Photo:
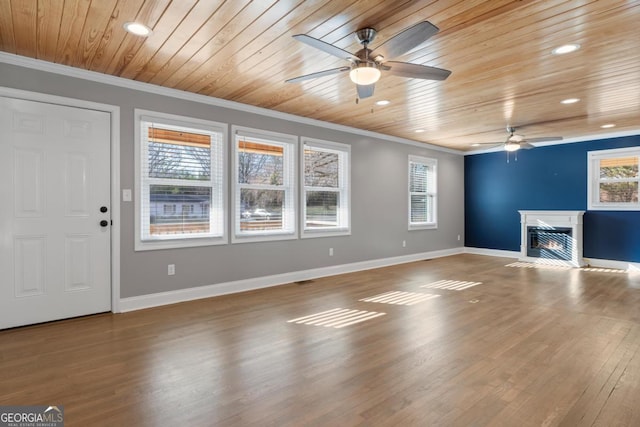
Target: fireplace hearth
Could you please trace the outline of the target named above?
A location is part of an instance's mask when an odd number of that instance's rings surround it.
[[[556,264],[579,267],[585,265],[582,256],[582,218],[585,211],[519,211],[521,216],[521,255],[520,260],[524,261]]]

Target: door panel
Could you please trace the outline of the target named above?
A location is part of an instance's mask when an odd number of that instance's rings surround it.
[[[110,114],[106,112],[0,97],[0,187],[3,201],[0,205],[0,329],[107,311],[111,309],[110,244],[110,226],[100,227],[100,220],[110,221]],[[99,212],[102,205],[109,210],[105,213]]]

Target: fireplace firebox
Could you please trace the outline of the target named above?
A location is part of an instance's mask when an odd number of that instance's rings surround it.
[[[572,229],[567,227],[555,227],[553,228],[545,227],[527,226],[527,256],[546,259],[572,260]]]

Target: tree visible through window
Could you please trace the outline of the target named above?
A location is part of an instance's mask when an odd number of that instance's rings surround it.
[[[640,209],[639,196],[640,173],[639,175],[640,148],[636,147],[589,152],[589,209],[630,209],[635,210]]]
[[[329,142],[306,139],[304,143],[303,164],[304,199],[304,232],[320,231],[327,232],[349,232],[349,159],[350,147],[347,145]]]
[[[294,184],[293,173],[295,165],[294,160],[294,144],[280,141],[281,137],[271,141],[268,134],[256,136],[236,132],[235,150],[236,180],[235,186],[236,208],[235,218],[236,225],[235,236],[240,237],[281,234],[290,234],[295,231]]]
[[[638,203],[638,157],[625,157],[623,158],[604,159],[600,161],[600,176],[599,201],[603,203]]]
[[[224,237],[224,221],[223,172],[224,133],[215,127],[204,125],[199,121],[191,125],[187,121],[179,124],[172,118],[139,115],[140,183],[140,242],[136,246],[141,247],[145,246],[144,242],[157,242],[180,239]],[[162,247],[170,247],[165,243]],[[216,206],[212,211],[209,207]]]

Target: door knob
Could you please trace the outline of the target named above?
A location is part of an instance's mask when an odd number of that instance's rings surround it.
[[[100,226],[103,227],[107,227],[109,223],[107,220],[101,220],[100,222]]]
[[[102,213],[106,213],[108,210],[109,209],[105,206],[101,206],[103,207],[100,207],[100,212]]]

